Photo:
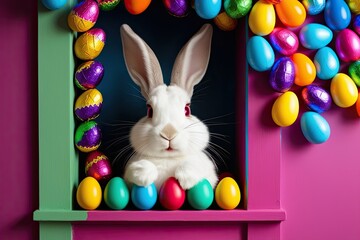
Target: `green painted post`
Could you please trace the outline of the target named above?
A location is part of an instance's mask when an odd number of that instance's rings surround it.
[[[39,120],[39,210],[36,212],[73,211],[73,199],[75,188],[78,183],[78,157],[74,145],[74,140],[75,122],[73,112],[73,108],[75,92],[73,81],[74,68],[73,43],[75,36],[70,30],[67,25],[67,16],[76,0],[69,0],[63,8],[51,11],[47,9],[38,0],[38,74]],[[40,223],[40,235],[41,239],[71,239],[71,224],[68,222],[47,222],[43,219]],[[86,212],[84,212],[84,220],[86,217]]]

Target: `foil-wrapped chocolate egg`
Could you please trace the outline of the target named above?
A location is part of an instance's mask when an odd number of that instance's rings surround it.
[[[217,26],[220,29],[224,31],[230,31],[234,30],[237,26],[238,22],[238,20],[230,17],[225,11],[223,11],[214,18],[214,22]]]
[[[92,28],[95,24],[98,18],[99,12],[99,8],[97,2],[93,0],[84,0],[75,5],[74,7],[68,16],[68,24],[70,28],[74,31],[79,32],[84,32]]]
[[[356,0],[346,0],[347,3],[351,11],[352,12],[356,14],[360,14],[360,1]]]
[[[105,32],[102,29],[98,28],[94,28],[89,30],[80,36],[76,41],[74,47],[75,54],[79,59],[84,60],[92,60],[99,56],[105,44],[106,36]]]
[[[350,64],[349,69],[348,68],[349,75],[353,81],[354,81],[358,88],[359,86],[360,88],[360,60],[356,61]]]
[[[314,111],[320,113],[327,111],[331,106],[332,102],[330,94],[324,89],[322,87],[312,84],[303,88],[302,93],[302,97],[306,105],[309,109]]]
[[[309,15],[316,15],[320,13],[324,10],[326,2],[325,0],[302,0],[302,4],[303,4],[306,10]]]
[[[248,14],[252,7],[252,0],[224,0],[223,3],[224,8],[227,14],[231,17],[237,19],[243,17],[247,14]]]
[[[120,0],[97,0],[100,10],[107,11],[113,10],[120,2]]]
[[[285,92],[289,90],[292,86],[294,84],[295,74],[295,66],[291,59],[288,57],[281,57],[276,61],[271,70],[269,81],[270,84],[273,89],[278,92]]]
[[[82,123],[77,127],[77,128],[75,132],[75,139],[74,139],[76,147],[82,152],[90,152],[96,150],[97,150],[101,143],[101,130],[97,123],[94,121],[87,121]]]
[[[353,28],[355,32],[359,35],[360,35],[360,14],[359,14],[355,16],[353,22]]]
[[[81,94],[77,99],[75,103],[75,113],[79,120],[84,121],[95,119],[100,113],[102,106],[103,101],[102,94],[96,89],[89,89]]]
[[[163,0],[163,3],[165,7],[170,14],[175,16],[178,17],[182,17],[187,15],[188,13],[189,8],[189,4],[188,0]]]
[[[85,162],[85,172],[86,176],[90,176],[95,178],[96,180],[101,181],[106,181],[110,179],[112,175],[112,171],[111,164],[107,156],[103,153],[97,150],[88,154],[88,155]]]
[[[297,35],[293,32],[292,31],[285,28],[281,28],[277,27],[272,32],[269,39],[271,45],[275,50],[284,55],[287,56],[294,54],[297,50],[299,45],[299,41]]]
[[[95,88],[101,81],[104,75],[104,68],[103,66],[100,62],[96,61],[88,61],[86,62],[81,64],[77,69],[75,73],[75,82],[76,86],[82,90],[85,90]]]

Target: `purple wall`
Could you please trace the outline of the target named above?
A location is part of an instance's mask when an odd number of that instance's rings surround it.
[[[14,1],[3,1],[0,8],[0,30],[1,34],[0,57],[1,85],[2,89],[0,127],[1,125],[0,143],[2,147],[2,156],[0,160],[1,177],[0,186],[0,238],[8,240],[38,239],[38,225],[32,221],[32,213],[38,206],[38,189],[37,185],[38,173],[37,120],[37,4],[30,0],[20,2]]]

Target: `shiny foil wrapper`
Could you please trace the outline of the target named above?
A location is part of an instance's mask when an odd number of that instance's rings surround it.
[[[270,84],[273,89],[278,92],[285,92],[287,91],[293,86],[295,78],[295,68],[294,64],[290,58],[288,57],[281,57],[276,61],[271,70],[269,81]]]
[[[100,146],[102,137],[101,130],[97,123],[94,121],[87,121],[79,125],[75,132],[75,144],[78,149],[83,152],[90,152],[95,150]]]
[[[163,3],[165,7],[171,15],[173,15],[177,17],[182,17],[187,15],[188,14],[189,6],[189,1],[187,0],[163,0]]]
[[[85,90],[94,88],[102,81],[104,74],[104,68],[102,64],[100,62],[96,61],[87,61],[79,66],[76,71],[75,74],[75,82],[76,86],[80,88],[81,90]]]
[[[307,107],[312,110],[316,112],[321,113],[330,109],[332,102],[331,96],[330,95],[326,90],[319,86],[311,84],[311,85],[306,86],[302,91],[302,97]]]
[[[109,160],[105,154],[99,151],[93,151],[87,156],[85,164],[85,172],[86,176],[90,176],[95,178],[96,180],[101,181],[108,180],[110,179],[112,175],[112,171],[111,164]]]

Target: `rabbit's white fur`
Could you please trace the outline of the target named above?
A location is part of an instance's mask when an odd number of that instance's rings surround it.
[[[185,115],[185,106],[190,103],[194,85],[198,83],[205,73],[209,59],[210,54],[212,30],[211,26],[207,24],[195,35],[189,41],[179,53],[174,65],[171,84],[167,86],[163,82],[160,66],[155,55],[147,44],[126,25],[122,25],[121,32],[125,62],[130,76],[141,88],[142,92],[153,112],[152,117],[144,117],[133,126],[130,135],[130,142],[135,152],[125,167],[124,179],[129,182],[141,186],[146,186],[154,182],[158,190],[169,177],[176,177],[183,189],[188,189],[192,187],[204,178],[214,187],[218,180],[216,172],[216,167],[212,160],[206,155],[205,150],[208,145],[210,136],[206,125],[193,115]]]

